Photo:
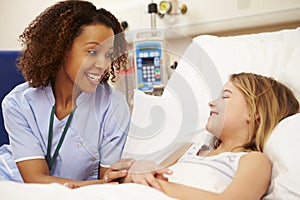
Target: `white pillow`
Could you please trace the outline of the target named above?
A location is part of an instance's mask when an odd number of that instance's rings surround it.
[[[286,67],[281,73],[279,76],[279,80],[280,80],[287,85],[293,89],[298,100],[300,101],[300,83],[299,79],[300,69],[300,43],[297,48],[294,49],[288,60],[287,66]]]
[[[273,164],[271,184],[268,192],[264,200],[295,199],[300,199],[300,158],[298,154],[300,151],[300,112],[283,120],[279,123],[270,136],[265,148],[265,154],[269,157]]]
[[[147,95],[142,92],[137,90],[134,95],[133,110],[129,132],[122,157],[132,157],[138,159],[145,159],[153,161],[158,164],[178,148],[187,143],[196,142],[202,142],[211,135],[206,132],[205,127],[209,114],[210,109],[208,103],[211,99],[218,95],[222,86],[220,78],[215,68],[213,63],[208,56],[199,45],[192,43],[188,48],[179,63],[177,68],[168,82],[161,97]]]
[[[246,72],[252,72],[268,76],[271,76],[280,81],[290,86],[295,92],[300,101],[300,84],[298,74],[300,74],[299,60],[300,52],[300,27],[296,29],[284,30],[273,32],[224,37],[220,37],[209,35],[201,35],[194,38],[194,42],[201,46],[211,58],[220,74],[223,83],[227,81],[228,77],[231,73]]]

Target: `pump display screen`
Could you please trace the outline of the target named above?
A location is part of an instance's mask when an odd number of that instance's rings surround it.
[[[160,43],[148,42],[144,43],[141,43],[136,45],[136,57],[137,79],[137,87],[139,90],[146,91],[151,91],[153,90],[153,86],[162,84],[161,69],[160,61],[161,59],[161,47]]]
[[[140,51],[151,50],[158,50],[158,46],[142,46],[141,48],[140,46]]]

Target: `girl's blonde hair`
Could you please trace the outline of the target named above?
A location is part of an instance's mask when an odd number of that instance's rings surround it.
[[[244,96],[248,105],[249,111],[251,116],[249,135],[248,141],[242,146],[246,150],[259,151],[263,152],[264,146],[272,131],[279,122],[283,119],[299,112],[299,103],[293,93],[288,87],[272,78],[259,75],[251,73],[241,73],[237,74],[232,74],[229,79],[236,87],[240,89]]]

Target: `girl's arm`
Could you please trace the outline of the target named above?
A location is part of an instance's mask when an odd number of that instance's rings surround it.
[[[170,183],[162,180],[158,180],[160,184],[163,191],[170,196],[180,199],[189,200],[195,199],[216,200],[255,200],[259,200],[266,192],[268,188],[270,180],[272,167],[269,159],[262,153],[257,152],[253,152],[246,155],[241,158],[239,164],[238,169],[233,180],[227,188],[223,192],[219,194],[210,192],[203,190],[190,187],[174,183]],[[202,177],[194,177],[199,179]]]
[[[189,142],[188,144],[184,144],[171,154],[157,166],[157,170],[149,171],[151,172],[139,173],[128,173],[128,174],[123,180],[122,178],[122,182],[127,183],[131,182],[145,185],[150,186],[156,189],[161,190],[161,188],[157,180],[157,178],[163,180],[167,180],[167,178],[163,176],[166,175],[171,175],[172,171],[167,168],[168,167],[177,162],[180,157],[184,154],[191,145]],[[131,161],[130,165],[127,164],[128,161],[124,160],[121,160],[116,163],[119,164],[126,164],[128,165],[126,165],[128,169],[140,161],[135,162],[132,158]],[[157,165],[154,162],[153,165]],[[141,169],[145,167],[140,167]]]

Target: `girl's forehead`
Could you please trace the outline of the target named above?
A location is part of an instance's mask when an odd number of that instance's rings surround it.
[[[231,90],[235,88],[237,89],[235,85],[230,81],[228,81],[224,84],[223,89],[224,90]]]
[[[228,81],[224,84],[223,88],[222,93],[227,92],[229,92],[233,94],[237,94],[242,95],[242,91],[230,81]]]

